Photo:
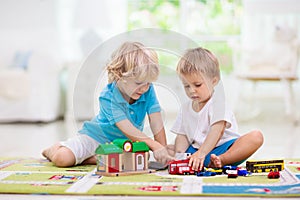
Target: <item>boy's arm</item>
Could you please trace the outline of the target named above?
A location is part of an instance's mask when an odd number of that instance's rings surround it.
[[[175,153],[185,153],[190,144],[189,143],[187,138],[186,135],[183,135],[179,134],[176,136],[175,143]]]
[[[149,137],[138,129],[127,119],[116,123],[116,126],[130,139],[134,141],[142,141],[146,143],[153,152],[154,156],[155,159],[159,162],[165,165],[169,161],[174,159],[174,158],[170,156],[167,150],[167,148],[158,142]],[[163,133],[158,134],[159,140],[160,138],[162,141],[166,141],[162,138],[166,137],[163,130]]]
[[[194,155],[190,156],[190,160],[189,164],[191,165],[193,169],[197,170],[198,168],[202,169],[204,160],[206,155],[214,148],[223,134],[225,129],[226,123],[225,121],[219,121],[212,125],[210,130],[204,142],[198,150],[198,151],[193,154]]]
[[[154,136],[155,141],[159,142],[161,145],[165,146],[167,145],[167,141],[164,127],[162,117],[160,112],[156,112],[149,115],[149,122],[151,129],[152,132]]]
[[[116,126],[123,132],[125,136],[134,141],[142,141],[146,143],[150,148],[153,151],[163,148],[163,146],[158,142],[149,137],[144,133],[138,129],[127,119],[126,119],[116,123]]]

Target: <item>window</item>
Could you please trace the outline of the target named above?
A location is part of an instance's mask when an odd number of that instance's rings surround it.
[[[157,28],[171,30],[182,33],[190,37],[204,47],[214,52],[219,59],[221,70],[226,73],[230,73],[232,70],[232,53],[231,49],[228,45],[228,41],[235,39],[240,32],[240,23],[242,11],[242,0],[182,0],[153,0],[149,1],[143,0],[132,0],[128,2],[128,30],[133,30],[139,28]],[[171,63],[164,64],[166,66],[174,65],[173,60],[168,58],[164,55],[159,53],[161,61],[170,60]],[[165,70],[162,65],[162,74],[166,74],[169,70]]]
[[[111,158],[111,163],[110,163],[112,168],[116,167],[116,159],[115,158]]]
[[[137,164],[139,165],[143,164],[143,157],[139,155],[138,157],[137,155]]]

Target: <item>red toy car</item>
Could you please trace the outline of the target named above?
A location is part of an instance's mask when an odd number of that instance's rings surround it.
[[[230,169],[232,170],[227,170],[228,178],[237,178],[238,176],[238,170],[236,169]]]
[[[280,172],[278,171],[271,171],[270,173],[269,171],[268,178],[271,179],[278,179],[280,176]]]

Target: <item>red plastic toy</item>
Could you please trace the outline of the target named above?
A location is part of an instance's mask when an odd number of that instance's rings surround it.
[[[270,173],[269,171],[268,178],[271,179],[278,179],[280,176],[280,172],[278,171],[271,171]]]
[[[231,170],[227,170],[228,178],[237,178],[238,176],[238,170],[237,169],[233,169]]]
[[[187,159],[183,160],[172,161],[169,163],[168,170],[169,174],[175,174],[182,175],[195,174],[195,171],[188,165],[189,163],[189,159]]]
[[[200,169],[196,171],[192,169],[193,168],[188,165],[189,163],[189,159],[186,159],[182,160],[178,160],[169,162],[168,169],[169,174],[182,175],[188,175],[207,176],[215,176],[218,172],[220,175],[220,170],[222,174],[222,169],[219,170],[215,169],[209,169],[203,168],[203,170],[200,170]]]

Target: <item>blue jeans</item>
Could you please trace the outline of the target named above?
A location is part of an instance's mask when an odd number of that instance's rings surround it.
[[[236,140],[237,139],[233,139],[229,141],[228,141],[223,144],[219,146],[214,148],[213,150],[206,155],[204,162],[204,166],[207,167],[209,166],[211,154],[214,154],[218,156],[226,152],[232,145]],[[194,148],[191,144],[186,151],[186,153],[191,153],[191,154],[195,153],[198,149]],[[244,162],[246,160],[244,160],[237,162],[230,165],[237,166]]]

